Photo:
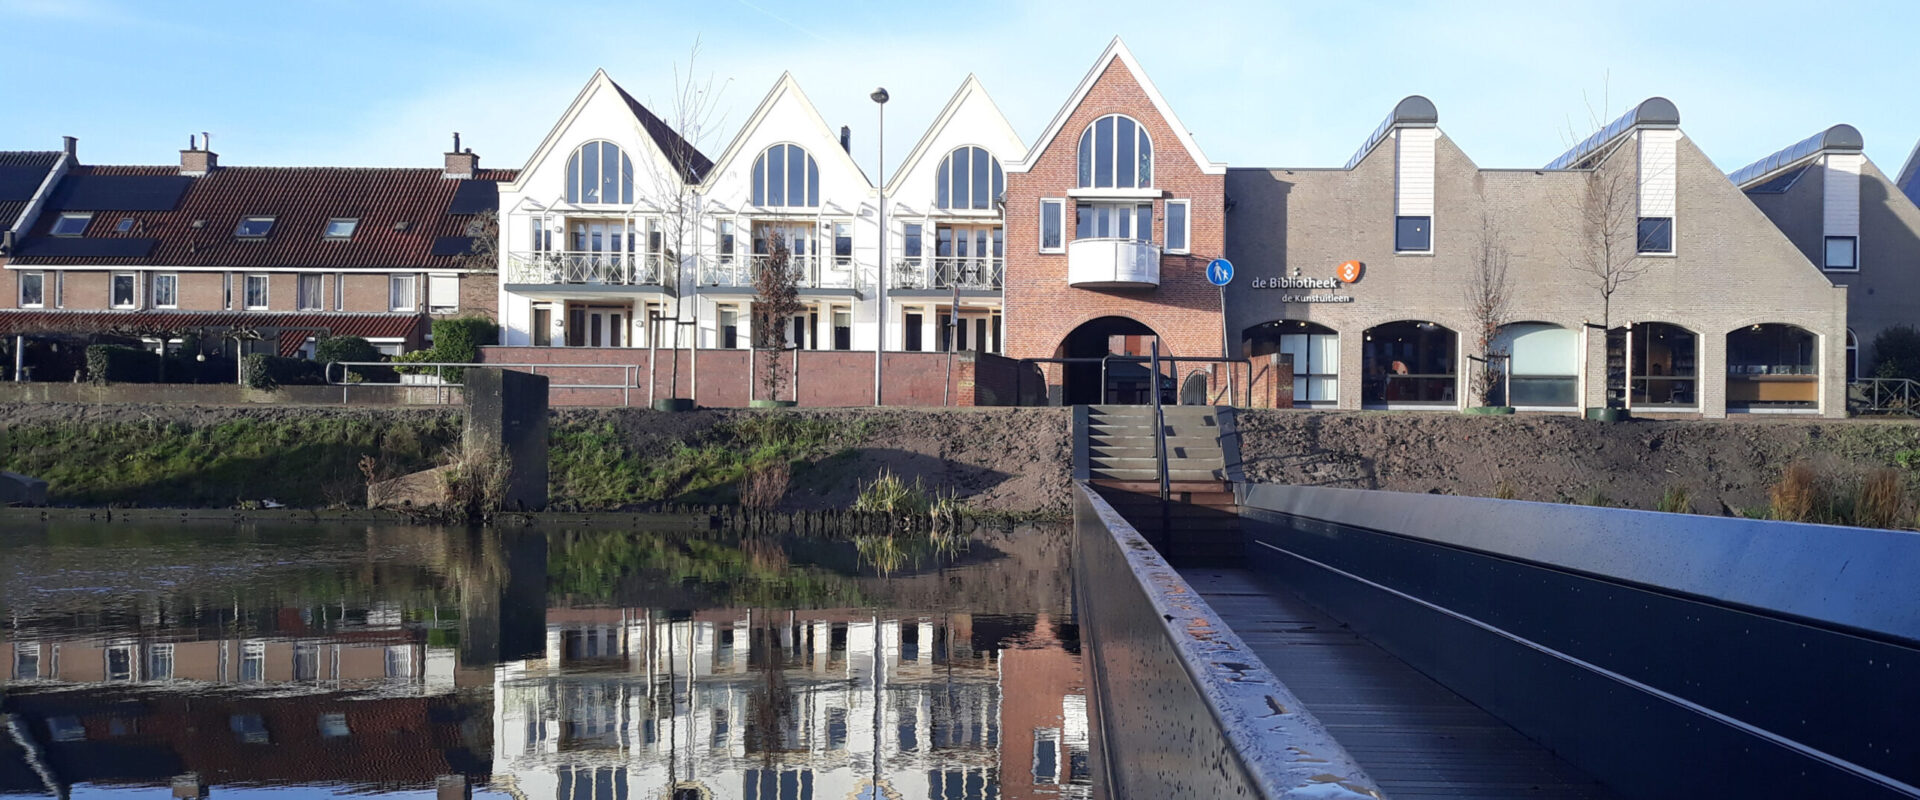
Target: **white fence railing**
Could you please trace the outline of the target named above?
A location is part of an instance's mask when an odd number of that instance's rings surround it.
[[[1004,259],[996,257],[935,256],[916,258],[904,258],[896,261],[891,284],[894,288],[917,289],[950,289],[998,291],[1003,287]]]
[[[852,258],[843,256],[807,256],[789,256],[787,268],[793,273],[796,286],[803,289],[860,289],[859,270]],[[771,255],[757,254],[744,257],[724,258],[718,261],[703,262],[700,272],[700,284],[704,286],[750,288],[754,286],[758,275],[771,261]]]
[[[618,373],[618,383],[549,383],[549,389],[596,389],[621,391],[623,406],[631,406],[631,392],[639,387],[640,369],[638,365],[530,363],[400,362],[333,362],[325,365],[324,373],[327,384],[341,387],[341,404],[350,404],[352,388],[390,387],[410,390],[430,399],[422,404],[448,404],[459,398],[450,390],[463,388],[462,382],[448,380],[448,370],[482,367],[523,370],[536,375],[563,370],[594,370],[596,375]],[[369,376],[380,377],[387,371],[393,371],[394,381],[369,380]],[[401,367],[407,368],[411,374],[398,372]]]
[[[661,286],[669,274],[666,257],[658,253],[626,253],[606,251],[546,251],[508,253],[504,264],[506,283],[551,285],[564,284],[583,284],[653,286]]]

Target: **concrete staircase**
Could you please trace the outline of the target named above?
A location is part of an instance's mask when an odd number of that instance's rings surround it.
[[[1187,563],[1237,560],[1245,557],[1238,510],[1225,470],[1225,456],[1220,441],[1219,412],[1212,406],[1164,406],[1170,502],[1162,512],[1153,406],[1090,406],[1087,412],[1084,449],[1085,475],[1096,491],[1168,557]]]

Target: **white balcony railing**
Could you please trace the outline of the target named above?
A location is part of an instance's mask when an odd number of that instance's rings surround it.
[[[1151,288],[1159,285],[1160,248],[1151,242],[1116,238],[1091,238],[1070,240],[1067,247],[1069,286],[1083,288]]]
[[[789,256],[787,268],[793,272],[796,285],[802,289],[860,289],[859,271],[851,258],[838,256],[822,257],[810,256]],[[772,256],[757,254],[743,258],[733,257],[703,263],[700,270],[700,282],[702,286],[752,288],[760,271],[769,263]]]
[[[626,253],[599,251],[508,252],[505,265],[505,281],[511,284],[538,284],[543,285],[588,284],[624,286],[660,286],[667,275],[666,259],[662,254]]]
[[[996,257],[967,257],[935,256],[937,257],[903,258],[896,262],[891,284],[893,288],[922,289],[1001,290],[1003,282],[1004,259]]]

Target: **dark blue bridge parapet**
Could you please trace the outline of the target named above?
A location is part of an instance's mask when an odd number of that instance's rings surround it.
[[[1242,505],[1256,571],[1303,595],[1372,640],[1631,797],[1915,797],[1920,793],[1920,534],[1494,500],[1306,487],[1244,487]]]

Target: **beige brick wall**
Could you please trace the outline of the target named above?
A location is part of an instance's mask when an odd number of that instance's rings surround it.
[[[214,272],[178,272],[178,288],[177,307],[182,310],[216,311],[225,309],[225,294],[224,273]]]
[[[1588,173],[1480,169],[1444,135],[1436,147],[1436,202],[1432,255],[1398,255],[1393,252],[1395,152],[1392,140],[1383,143],[1352,170],[1232,170],[1226,191],[1237,203],[1230,215],[1227,251],[1239,272],[1229,293],[1228,326],[1239,335],[1270,320],[1305,321],[1333,328],[1340,336],[1339,407],[1360,408],[1364,336],[1369,328],[1392,321],[1429,321],[1462,333],[1458,364],[1465,363],[1465,341],[1475,324],[1463,292],[1479,250],[1483,218],[1510,251],[1509,277],[1514,296],[1509,320],[1546,322],[1577,330],[1603,319],[1601,301],[1590,276],[1571,267],[1581,254],[1575,213]],[[1797,325],[1821,336],[1822,413],[1842,416],[1846,293],[1836,287],[1684,136],[1678,146],[1675,256],[1644,259],[1646,271],[1613,295],[1612,324],[1666,322],[1697,334],[1700,412],[1707,417],[1725,415],[1726,335],[1733,330],[1764,321]],[[1343,304],[1283,304],[1280,299],[1288,290],[1250,289],[1252,278],[1333,277],[1338,264],[1354,258],[1366,265],[1361,281],[1339,290],[1357,299]],[[1597,331],[1589,338],[1582,405],[1601,406],[1604,396],[1604,341]],[[1634,146],[1619,148],[1602,169],[1637,173]]]

